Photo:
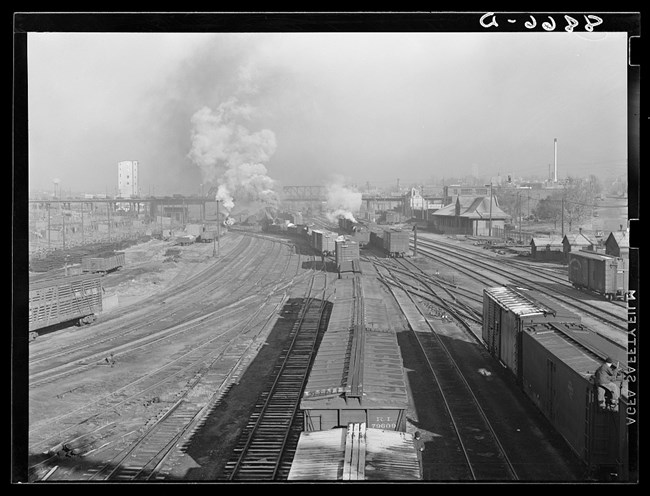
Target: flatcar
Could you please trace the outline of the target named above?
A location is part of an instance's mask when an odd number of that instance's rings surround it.
[[[599,354],[580,344],[575,339],[577,334],[584,333],[584,329],[576,330],[575,326],[559,324],[536,324],[527,325],[522,333],[522,368],[523,390],[587,467],[590,479],[627,481],[629,477],[629,448],[627,422],[628,394],[626,381],[622,380],[620,400],[612,407],[602,407],[598,400],[598,386],[594,385],[593,374],[604,361]]]
[[[102,311],[102,290],[101,275],[97,274],[84,274],[40,281],[29,284],[29,339],[33,340],[43,331],[56,325],[67,323],[81,325],[93,322],[96,318],[96,314]]]
[[[114,253],[82,257],[81,264],[82,272],[97,273],[106,273],[118,270],[125,265],[125,252],[112,252]]]
[[[422,472],[418,441],[411,433],[365,427],[366,423],[351,423],[346,427],[339,427],[329,430],[305,432],[301,433],[288,476],[288,481],[348,481],[355,480],[378,481],[414,481],[422,479]]]
[[[340,279],[351,278],[362,274],[362,270],[360,265],[359,260],[350,260],[341,262],[338,266],[338,276]]]
[[[629,287],[629,259],[599,253],[595,253],[583,250],[568,253],[568,280],[578,289],[591,291],[601,295],[610,300],[626,300]]]
[[[395,330],[390,327],[387,310],[383,300],[365,299],[358,289],[363,278],[358,276],[353,279],[337,279],[335,283],[335,299],[328,325],[318,349],[300,403],[305,431],[319,431],[345,427],[351,423],[364,423],[370,428],[400,431],[406,431],[406,414],[409,404],[402,358]],[[370,324],[359,316],[362,311],[373,311]],[[383,307],[383,315],[378,314]]]

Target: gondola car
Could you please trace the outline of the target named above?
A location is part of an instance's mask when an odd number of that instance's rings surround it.
[[[119,269],[125,265],[125,252],[114,252],[112,253],[81,257],[81,264],[82,272],[99,273],[108,273]]]

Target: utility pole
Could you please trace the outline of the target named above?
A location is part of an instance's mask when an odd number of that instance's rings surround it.
[[[490,184],[486,184],[485,186],[490,186],[490,222],[488,225],[488,235],[491,239],[492,235],[492,180],[490,180]]]
[[[66,214],[62,213],[62,249],[65,249],[65,215]]]
[[[417,255],[417,224],[415,224],[413,228],[414,236],[414,257],[418,256]]]
[[[47,203],[48,221],[48,251],[50,250],[51,246],[51,216],[50,203]]]
[[[562,197],[561,207],[562,205],[561,218],[561,233],[563,238],[564,236],[564,195]]]
[[[522,220],[522,211],[520,197],[520,192],[518,192],[517,195],[517,204],[519,212],[519,244],[523,243],[522,242],[521,234]]]

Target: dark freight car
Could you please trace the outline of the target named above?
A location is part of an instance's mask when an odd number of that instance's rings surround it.
[[[338,220],[340,232],[341,231],[362,247],[366,246],[370,241],[370,229],[365,225],[347,218],[339,218]]]
[[[335,242],[335,261],[338,268],[343,262],[347,262],[355,260],[358,261],[359,259],[359,244],[351,240],[343,239],[337,239]]]
[[[538,292],[509,287],[484,288],[483,305],[483,318],[482,337],[490,353],[499,360],[514,374],[519,382],[521,378],[521,333],[524,326],[533,323],[558,322],[580,323],[581,317],[547,298]]]
[[[117,270],[125,265],[125,252],[115,252],[110,254],[83,257],[81,261],[82,272],[99,273],[106,273]]]
[[[615,299],[626,300],[629,287],[629,263],[627,259],[615,257],[610,255],[582,251],[568,252],[568,273],[569,281],[577,288],[592,291],[605,297],[609,300]]]
[[[324,230],[312,230],[311,236],[312,240],[312,247],[318,254],[323,255],[331,255],[335,253],[335,240],[337,239],[338,235],[335,233]]]
[[[304,417],[304,430],[309,431],[327,430],[339,427],[345,427],[350,423],[365,423],[370,428],[406,431],[406,411],[409,405],[401,353],[394,330],[383,326],[368,327],[359,324],[355,314],[358,308],[360,296],[354,291],[353,281],[338,279],[336,285],[336,297],[326,331],[321,342],[303,394],[300,406]]]
[[[86,324],[95,320],[95,314],[102,311],[102,294],[101,275],[85,274],[73,276],[56,279],[49,279],[29,284],[29,327],[30,339],[34,339],[38,335],[38,331],[59,324],[67,323]]]
[[[409,251],[410,231],[405,231],[398,229],[385,229],[383,236],[383,246],[384,250],[388,255],[390,257],[404,257]]]
[[[599,479],[614,479],[624,481],[628,479],[628,437],[626,424],[627,392],[626,383],[622,384],[622,393],[618,405],[613,409],[601,407],[598,403],[598,394],[592,378],[596,370],[603,362],[602,358],[588,349],[576,343],[571,332],[556,324],[534,324],[525,327],[522,337],[522,362],[523,390],[566,441],[580,459],[584,461],[592,477]]]

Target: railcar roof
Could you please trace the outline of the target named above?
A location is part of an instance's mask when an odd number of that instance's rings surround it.
[[[346,428],[337,428],[324,431],[303,432],[300,437],[287,480],[383,480],[387,481],[398,480],[421,480],[419,461],[412,434],[402,432],[371,428],[366,428],[364,424],[351,424]]]

